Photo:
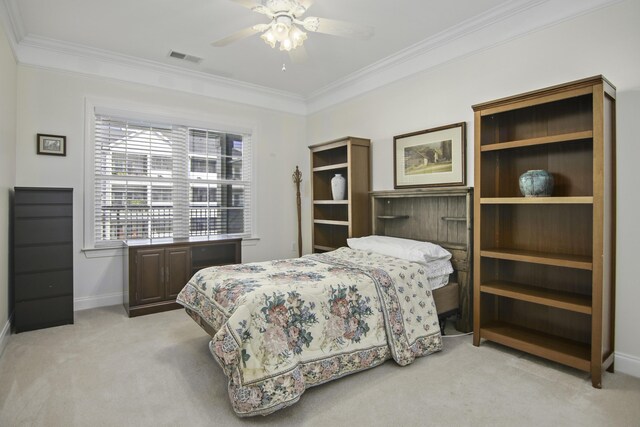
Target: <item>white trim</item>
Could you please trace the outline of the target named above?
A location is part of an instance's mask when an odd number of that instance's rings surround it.
[[[624,373],[635,377],[640,378],[640,357],[635,356],[619,352],[615,352],[614,366],[616,372]]]
[[[123,304],[123,292],[119,292],[115,293],[93,296],[79,297],[74,298],[74,311],[78,311],[95,308],[107,306],[119,305]]]
[[[308,98],[309,103],[317,103],[321,105],[320,100],[329,97],[337,92],[341,92],[349,87],[374,75],[383,75],[385,71],[397,68],[401,64],[403,69],[410,60],[428,54],[435,49],[446,45],[459,38],[470,35],[481,29],[495,24],[518,13],[538,5],[547,0],[515,0],[493,8],[479,15],[458,24],[404,49],[361,69],[318,90],[311,93]],[[406,70],[407,75],[421,70]],[[459,56],[458,52],[451,52],[451,56]],[[318,111],[318,107],[313,107],[310,112]],[[437,65],[440,61],[434,61]]]
[[[3,25],[6,34],[14,54],[17,60],[18,54],[18,45],[22,40],[26,33],[22,17],[19,8],[17,0],[0,0],[0,21]]]
[[[61,70],[92,76],[97,76],[195,94],[300,115],[306,114],[304,98],[300,95],[197,71],[89,47],[27,34],[18,45],[18,59],[20,63],[46,69]]]
[[[623,0],[586,0],[582,1],[558,0],[513,0],[442,32],[332,83],[326,87],[312,93],[307,99],[307,113],[312,114],[363,94],[420,72],[425,71],[459,58],[470,55],[575,17]]]
[[[11,323],[13,315],[13,313],[11,313],[0,333],[0,357],[1,357],[9,341],[9,339],[11,335]]]
[[[24,25],[24,21],[20,12],[20,9],[18,4],[18,0],[7,0],[5,3],[9,21],[10,19],[13,36],[16,43],[20,43],[23,39],[27,33]]]
[[[126,249],[123,245],[122,247],[116,246],[118,247],[97,247],[99,248],[91,247],[86,247],[81,249],[81,252],[83,252],[86,258],[91,259],[98,258],[121,257],[124,255]]]

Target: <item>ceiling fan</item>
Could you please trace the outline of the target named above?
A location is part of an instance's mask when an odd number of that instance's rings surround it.
[[[270,46],[274,49],[279,43],[279,49],[288,52],[301,46],[307,37],[306,31],[360,39],[369,39],[373,34],[373,29],[368,26],[323,18],[313,17],[301,18],[312,4],[314,0],[229,0],[255,12],[265,15],[270,19],[269,23],[255,25],[244,29],[212,43],[215,47],[222,47],[255,34],[262,33],[260,37]]]

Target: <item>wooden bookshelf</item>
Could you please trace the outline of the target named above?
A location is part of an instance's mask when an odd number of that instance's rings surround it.
[[[369,193],[371,185],[370,172],[370,141],[362,138],[347,137],[341,139],[310,146],[311,156],[313,215],[312,221],[313,227],[313,252],[320,252],[330,251],[346,245],[346,239],[352,237],[358,237],[370,234],[371,230],[371,221]],[[346,180],[345,200],[333,200],[331,189],[331,179],[338,173],[342,174]]]
[[[486,339],[589,372],[594,387],[601,387],[603,369],[613,370],[615,298],[615,89],[602,75],[473,106],[475,114],[475,183],[478,194],[474,208],[474,346]],[[545,169],[554,176],[554,191],[550,197],[523,197],[519,190],[518,177],[530,169]]]

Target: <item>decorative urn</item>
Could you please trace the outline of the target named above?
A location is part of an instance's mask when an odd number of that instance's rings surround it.
[[[345,200],[345,195],[346,179],[340,174],[336,174],[331,180],[331,185],[333,200]]]
[[[553,191],[554,180],[551,174],[544,170],[530,170],[519,176],[519,184],[520,190],[525,197],[550,197]]]

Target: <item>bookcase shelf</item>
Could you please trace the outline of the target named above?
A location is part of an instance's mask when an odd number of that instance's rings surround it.
[[[348,205],[348,200],[315,200],[313,201],[314,205]]]
[[[333,164],[324,166],[316,167],[313,168],[313,172],[332,171],[334,171],[340,169],[347,169],[348,167],[348,163],[340,163],[336,164]]]
[[[483,198],[480,200],[480,204],[529,204],[533,205],[538,204],[593,204],[593,197],[589,196],[575,196],[573,197],[497,197]]]
[[[592,270],[592,262],[591,257],[571,255],[550,253],[516,250],[492,249],[482,249],[480,255],[484,257],[525,262],[556,266],[588,270]]]
[[[583,295],[541,288],[534,286],[502,281],[495,281],[482,283],[481,292],[545,305],[577,312],[587,314],[591,314],[591,298]]]
[[[524,147],[563,142],[568,142],[587,139],[590,140],[593,138],[593,131],[589,130],[590,131],[583,131],[564,134],[532,138],[521,140],[504,142],[481,146],[481,152],[489,151],[510,149]]]
[[[603,369],[613,370],[615,301],[615,88],[601,76],[590,78],[473,106],[475,114],[475,184],[478,192],[474,208],[474,346],[486,339],[589,372],[594,387],[601,388]],[[530,169],[544,169],[553,175],[555,184],[551,197],[521,197],[518,180],[520,175]]]
[[[481,333],[483,338],[560,363],[585,371],[590,371],[590,347],[586,344],[544,333],[539,332],[535,330],[504,322],[495,321],[484,326]]]

